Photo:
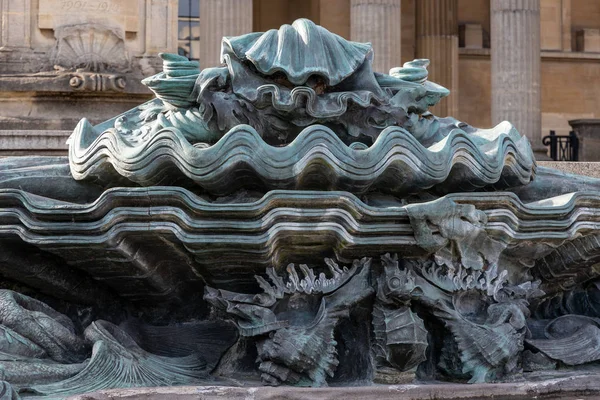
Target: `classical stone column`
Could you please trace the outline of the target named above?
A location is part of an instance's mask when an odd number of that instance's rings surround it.
[[[429,73],[428,79],[445,87],[451,91],[450,96],[444,99],[431,110],[437,116],[456,116],[458,109],[458,0],[417,0],[416,5],[416,52],[417,58],[426,58],[430,60]]]
[[[387,73],[393,67],[401,66],[401,0],[351,0],[350,7],[351,24],[350,29],[350,34],[351,40],[361,42],[371,42],[374,50],[374,59],[373,66],[375,71]]]
[[[540,0],[491,0],[491,36],[492,114],[492,123],[498,123],[506,119],[515,125],[521,134],[526,135],[530,141],[537,158],[543,158],[547,152],[541,141],[540,52]]]
[[[199,60],[201,68],[217,66],[220,64],[220,53],[222,37],[227,36],[236,36],[252,32],[253,11],[252,10],[252,0],[200,0],[200,55]]]

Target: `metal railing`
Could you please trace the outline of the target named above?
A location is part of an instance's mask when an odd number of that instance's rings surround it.
[[[575,132],[571,131],[568,135],[556,135],[555,131],[551,130],[548,136],[543,137],[542,142],[544,146],[548,146],[550,149],[550,157],[555,161],[578,161],[579,155],[579,140]]]

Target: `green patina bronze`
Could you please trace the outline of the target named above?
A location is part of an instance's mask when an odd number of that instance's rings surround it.
[[[143,81],[157,98],[95,127],[83,118],[69,140],[69,157],[1,158],[0,164],[0,346],[1,398],[36,397],[60,398],[102,389],[176,385],[244,385],[353,386],[407,381],[503,382],[562,373],[600,360],[600,181],[537,167],[529,144],[508,121],[490,129],[477,129],[451,118],[437,118],[427,110],[450,92],[427,80],[428,60],[415,60],[383,74],[373,72],[371,44],[350,42],[305,19],[275,30],[223,39],[221,67],[199,70],[198,64],[178,55],[163,54],[164,71]]]

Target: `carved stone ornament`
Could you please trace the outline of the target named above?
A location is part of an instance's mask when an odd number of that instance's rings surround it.
[[[428,60],[415,60],[384,74],[372,72],[372,45],[348,41],[305,19],[273,31],[223,38],[222,66],[199,70],[198,63],[174,54],[163,54],[164,71],[143,81],[157,97],[96,127],[83,118],[69,139],[69,157],[1,158],[0,164],[0,390],[7,399],[22,395],[55,398],[106,389],[174,385],[368,386],[374,383],[426,382],[496,383],[547,379],[583,373],[594,375],[600,349],[600,181],[537,167],[529,143],[508,121],[490,129],[478,129],[451,118],[437,118],[427,110],[450,92],[427,79]],[[98,27],[70,27],[58,32],[57,60],[71,73],[71,85],[78,90],[122,90],[125,84],[113,70],[127,66],[121,35]],[[87,40],[93,52],[80,51],[75,42]]]
[[[80,72],[78,73],[72,74],[69,83],[72,88],[81,91],[123,91],[126,86],[126,79],[123,75],[107,74],[101,74]]]
[[[130,70],[130,61],[128,52],[125,46],[123,31],[95,24],[61,25],[55,29],[56,46],[52,53],[52,57],[56,70],[67,73],[74,70],[68,84],[77,91],[123,91],[126,85],[126,77],[122,74]]]

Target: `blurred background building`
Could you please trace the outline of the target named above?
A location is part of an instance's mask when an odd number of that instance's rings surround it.
[[[218,65],[221,37],[271,29],[304,16],[349,40],[373,42],[375,70],[383,72],[415,58],[431,58],[430,79],[450,89],[452,94],[432,111],[439,116],[451,115],[474,126],[489,127],[505,119],[514,123],[521,133],[528,136],[539,157],[550,153],[541,140],[553,130],[556,137],[566,136],[574,129],[579,140],[579,160],[600,161],[600,65],[600,1],[594,0],[0,0],[1,25],[0,40],[0,154],[66,154],[65,139],[82,116],[96,123],[129,109],[152,96],[138,81],[161,70],[158,52],[177,52],[199,61],[202,68]]]

